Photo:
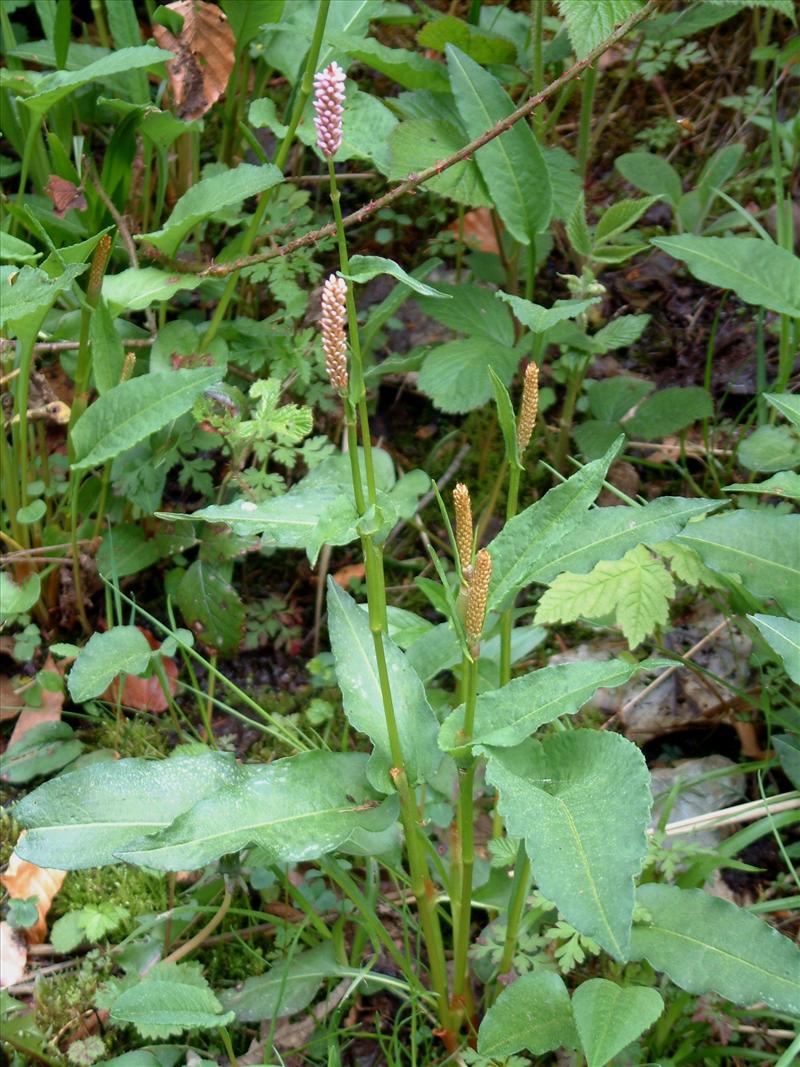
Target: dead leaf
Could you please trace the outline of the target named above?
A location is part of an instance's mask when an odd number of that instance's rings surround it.
[[[124,707],[156,713],[166,711],[169,706],[158,677],[155,674],[148,678],[143,678],[133,675],[125,675],[112,682],[100,699],[115,703],[119,700]],[[170,694],[174,695],[177,689],[178,666],[172,657],[160,657],[167,678]],[[160,643],[146,628],[138,627],[147,639],[152,649],[157,649]],[[120,698],[120,686],[123,691]]]
[[[16,717],[24,705],[24,700],[21,694],[16,693],[11,679],[4,675],[0,675],[0,722],[10,720]]]
[[[27,948],[23,940],[15,929],[7,921],[1,921],[0,926],[0,989],[15,985],[23,978],[27,961]]]
[[[47,933],[46,915],[66,876],[66,871],[44,868],[21,859],[15,851],[11,857],[5,874],[0,878],[0,882],[8,892],[11,899],[24,900],[36,895],[39,918],[36,924],[24,931],[24,935],[29,943],[41,943],[46,939]]]
[[[178,116],[181,120],[192,120],[203,116],[225,91],[234,65],[235,39],[224,12],[215,4],[197,0],[179,0],[164,6],[184,17],[183,26],[177,38],[165,26],[155,25],[151,29],[158,45],[175,53],[175,58],[166,63],[171,91]]]
[[[82,188],[75,185],[70,181],[51,174],[44,188],[45,193],[49,196],[53,204],[54,213],[57,218],[63,218],[68,211],[73,210],[84,211],[87,207],[87,202]]]
[[[42,703],[39,708],[24,707],[17,721],[9,741],[9,746],[20,740],[31,729],[46,722],[56,722],[60,720],[64,701],[64,693],[47,690],[42,687],[41,691]],[[44,669],[50,672],[61,673],[56,666],[51,656],[48,655]]]
[[[364,578],[365,574],[365,567],[363,563],[359,563],[342,567],[332,575],[334,581],[341,587],[346,589],[349,585],[351,581]]]
[[[491,218],[491,214],[488,208],[479,208],[472,211],[466,212],[463,217],[463,232],[466,243],[479,251],[499,254],[499,248]],[[457,235],[459,229],[457,221],[446,228]]]

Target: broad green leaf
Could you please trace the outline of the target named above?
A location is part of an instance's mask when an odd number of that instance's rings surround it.
[[[781,767],[785,775],[796,789],[800,790],[800,737],[796,734],[773,734],[772,738]]]
[[[217,367],[181,370],[138,377],[116,385],[91,405],[77,421],[71,433],[71,442],[75,451],[74,469],[79,470],[96,466],[124,452],[189,411],[197,397],[219,381],[224,371]]]
[[[795,500],[800,500],[800,474],[789,471],[783,471],[775,474],[761,483],[736,483],[723,487],[728,492],[733,492],[762,495],[763,494]]]
[[[587,389],[590,412],[599,420],[609,423],[617,423],[635,406],[641,402],[654,388],[654,383],[641,379],[619,376],[595,381],[590,380],[585,383]]]
[[[642,199],[625,199],[617,201],[607,208],[596,224],[594,232],[594,244],[595,248],[610,241],[633,226],[650,207],[659,200],[660,196],[650,196]]]
[[[585,661],[545,667],[515,679],[498,689],[477,695],[472,743],[500,747],[509,747],[518,744],[544,725],[563,715],[576,713],[592,697],[598,688],[610,688],[625,684],[640,670],[652,669],[653,661],[640,663],[617,659],[603,662]],[[445,752],[463,747],[464,705],[460,705],[444,721],[439,734],[439,745]]]
[[[748,616],[756,625],[765,641],[782,659],[788,675],[796,683],[800,684],[800,622],[777,616],[761,614],[756,614]]]
[[[125,357],[125,353],[122,340],[115,330],[113,320],[105,300],[101,297],[91,314],[89,339],[91,348],[92,369],[95,384],[100,395],[104,394],[120,383]]]
[[[162,553],[155,538],[147,538],[143,526],[136,524],[120,524],[111,526],[105,534],[96,556],[97,570],[102,576],[110,579],[126,577],[139,572],[153,565],[160,557]]]
[[[370,737],[375,747],[367,772],[371,785],[383,792],[394,791],[389,772],[393,764],[373,640],[367,614],[348,594],[329,578],[328,583],[328,606],[330,639],[336,665],[337,680],[342,692],[345,713],[353,726]],[[430,779],[442,760],[436,744],[437,723],[418,675],[397,646],[384,635],[383,643],[394,710],[408,781],[412,786]]]
[[[71,71],[59,70],[38,81],[36,94],[24,99],[24,104],[38,116],[42,116],[59,101],[81,86],[97,80],[104,80],[114,75],[127,74],[132,70],[152,68],[174,59],[173,53],[159,48],[146,45],[138,47],[123,48],[77,70]]]
[[[642,5],[641,0],[592,0],[588,3],[583,0],[558,0],[559,12],[566,21],[570,41],[577,57],[581,59],[610,36],[617,26],[639,10]]]
[[[236,41],[237,51],[241,54],[245,46],[258,36],[262,26],[278,22],[284,10],[284,0],[250,0],[246,3],[242,3],[237,0],[223,0],[222,6],[227,16]]]
[[[112,315],[117,315],[124,311],[144,310],[153,303],[167,301],[179,291],[196,289],[203,279],[193,275],[169,273],[153,267],[131,268],[114,275],[107,275],[103,281],[102,293]]]
[[[147,639],[141,630],[134,626],[117,626],[104,633],[94,633],[78,656],[70,672],[67,684],[73,701],[81,703],[101,695],[119,674],[139,675],[148,667],[151,657],[151,649]]]
[[[495,292],[483,286],[464,283],[460,285],[441,283],[438,289],[452,298],[446,302],[435,302],[425,299],[415,298],[422,310],[437,321],[455,331],[466,334],[472,339],[478,337],[491,339],[500,346],[509,348],[514,345],[515,337],[512,319],[507,310],[494,299]]]
[[[437,408],[448,413],[463,413],[485,405],[492,398],[493,388],[489,370],[493,370],[500,381],[506,386],[511,382],[520,359],[519,353],[513,348],[500,346],[497,342],[486,337],[477,336],[448,342],[435,348],[426,355],[418,380],[419,388],[430,397]]]
[[[685,263],[695,277],[717,287],[732,290],[745,302],[794,317],[800,317],[800,258],[785,249],[762,238],[683,236],[652,239],[652,244]]]
[[[359,37],[340,34],[328,34],[328,39],[332,45],[347,52],[350,57],[386,75],[406,89],[422,89],[434,92],[449,92],[449,86],[444,68],[440,63],[409,50],[401,48],[391,48],[370,37]]]
[[[587,460],[593,460],[602,456],[618,438],[622,428],[618,422],[607,422],[596,419],[586,419],[573,428],[572,434],[580,451]]]
[[[475,159],[499,214],[513,237],[527,245],[548,226],[552,210],[552,198],[549,173],[540,148],[528,124],[522,120],[477,151]],[[498,81],[487,71],[454,46],[448,45],[446,50],[452,91],[469,139],[478,137],[512,112],[514,105]]]
[[[396,802],[392,796],[381,805],[365,780],[366,755],[359,753],[335,753],[321,751],[304,753],[264,765],[238,765],[234,775],[218,791],[205,795],[161,831],[126,843],[116,854],[125,861],[160,870],[197,869],[218,857],[256,844],[272,863],[284,864],[315,859],[341,846],[358,828],[373,831],[384,830],[396,817]]]
[[[405,180],[410,174],[419,172],[458,151],[466,141],[465,135],[457,127],[443,119],[417,118],[396,124],[389,138],[389,162],[386,173],[391,180]],[[473,160],[465,160],[452,166],[442,173],[427,180],[424,187],[430,191],[470,207],[490,206],[491,202],[476,164]]]
[[[565,220],[569,218],[582,194],[583,184],[577,169],[577,160],[562,147],[543,148],[543,155],[550,179],[552,196],[552,219]]]
[[[226,1012],[204,979],[192,965],[161,962],[152,967],[137,984],[123,991],[115,1000],[110,1010],[110,1019],[117,1024],[132,1023],[144,1038],[165,1039],[191,1029],[214,1029],[229,1025],[235,1019],[234,1012]]]
[[[191,186],[178,201],[161,229],[137,236],[137,240],[153,245],[168,256],[174,256],[184,238],[195,226],[215,213],[257,195],[283,181],[282,173],[274,166],[269,164],[259,166],[243,163],[227,171],[204,179]]]
[[[238,594],[219,567],[202,559],[197,559],[186,570],[177,589],[176,600],[186,623],[204,644],[222,654],[229,654],[237,650],[244,628],[244,607]]]
[[[589,463],[564,483],[552,489],[542,498],[508,522],[500,533],[488,546],[493,565],[489,599],[490,609],[503,609],[531,579],[530,575],[545,563],[558,546],[585,520],[587,510],[600,491],[607,471],[618,449],[619,439],[603,458]]]
[[[394,261],[383,257],[375,256],[353,255],[350,259],[350,274],[344,275],[348,280],[358,283],[365,283],[382,274],[390,275],[419,294],[431,298],[443,298],[448,295],[423,282],[409,274]]]
[[[197,756],[176,755],[166,760],[125,759],[93,765],[51,780],[21,799],[14,809],[14,818],[29,831],[18,841],[17,850],[21,857],[40,866],[68,870],[102,866],[118,862],[116,852],[135,839],[166,827],[183,812],[212,792],[234,782],[238,771],[233,754],[207,753]]]
[[[645,987],[621,986],[605,979],[597,978],[583,982],[572,995],[572,1008],[575,1022],[588,1067],[603,1067],[628,1045],[634,1041],[659,1018],[664,1009],[663,999],[655,989]]]
[[[524,839],[536,883],[543,894],[578,931],[595,940],[618,961],[627,960],[634,900],[633,878],[640,872],[647,850],[646,832],[651,808],[650,775],[642,755],[634,744],[617,734],[582,729],[550,736],[543,742],[526,742],[513,749],[483,749],[488,758],[486,778],[499,791],[498,808],[505,820],[509,834]]]
[[[494,1059],[503,1059],[523,1050],[539,1055],[561,1048],[577,1049],[578,1043],[568,992],[562,977],[550,971],[540,970],[523,975],[503,990],[482,1019],[478,1034],[478,1051],[480,1055]]]
[[[34,264],[37,259],[41,258],[42,253],[37,251],[33,246],[5,231],[0,231],[0,259],[29,264]]]
[[[582,618],[600,621],[613,615],[632,649],[639,644],[657,628],[667,625],[669,600],[675,593],[674,582],[666,567],[642,545],[638,545],[616,561],[600,561],[588,574],[561,573],[539,600],[535,620],[538,624],[570,623]]]
[[[26,265],[18,270],[8,265],[0,267],[0,281],[3,297],[0,301],[0,327],[12,331],[12,335],[23,337],[37,333],[44,318],[60,293],[71,286],[76,277],[86,269],[85,264],[70,264],[57,278],[52,278],[41,269]]]
[[[708,391],[700,387],[673,387],[657,391],[644,400],[632,417],[624,422],[624,428],[631,438],[650,440],[662,438],[686,428],[700,419],[713,417],[713,404]]]
[[[325,979],[342,973],[342,965],[337,961],[330,940],[310,950],[298,953],[285,960],[277,960],[266,973],[246,979],[240,989],[223,991],[220,996],[223,1007],[234,1012],[238,1022],[259,1022],[283,1017],[303,1011],[313,1000]]]
[[[516,61],[517,49],[513,42],[499,35],[472,25],[452,15],[448,14],[427,23],[417,34],[417,41],[420,46],[444,53],[446,45],[453,44],[475,61],[484,65],[510,63]]]
[[[16,785],[26,783],[37,777],[48,775],[66,766],[79,756],[83,749],[83,744],[73,736],[73,731],[66,722],[43,722],[31,728],[17,741],[9,745],[0,758],[0,780]]]
[[[764,396],[768,403],[792,423],[796,428],[800,429],[800,396],[788,393],[774,394],[765,393]]]
[[[37,522],[46,514],[46,505],[44,499],[38,498],[27,505],[17,509],[16,516],[17,522],[23,525],[29,525]]]
[[[765,510],[753,511],[747,510],[710,517],[688,526],[676,539],[695,550],[710,569],[719,572],[737,575],[748,590],[756,596],[775,599],[788,614],[800,617],[800,516],[773,514]]]
[[[495,296],[509,305],[517,319],[533,333],[543,333],[558,322],[575,318],[584,312],[591,306],[599,302],[599,297],[582,300],[558,300],[552,307],[547,308],[516,296],[498,290]]]
[[[682,889],[675,886],[651,883],[638,887],[637,902],[646,909],[648,918],[633,927],[630,958],[647,960],[656,970],[665,972],[676,985],[693,994],[717,993],[735,1003],[749,1005],[764,1001],[775,1011],[800,1015],[800,948],[761,919],[723,899],[696,889]]]
[[[749,470],[768,473],[787,470],[800,466],[800,438],[791,428],[784,425],[776,426],[764,425],[755,429],[751,435],[740,441],[737,450],[737,458],[740,464]]]
[[[675,208],[683,193],[681,179],[671,164],[660,156],[644,151],[621,154],[615,161],[616,168],[625,179],[645,193],[656,196],[665,196]]]
[[[8,572],[4,570],[0,572],[0,621],[4,622],[17,615],[27,613],[36,603],[39,599],[41,586],[41,580],[39,574],[34,574],[29,577],[21,584],[17,584]]]
[[[650,315],[623,315],[609,322],[589,338],[589,346],[591,350],[603,354],[607,352],[630,346],[639,339],[650,320]]]

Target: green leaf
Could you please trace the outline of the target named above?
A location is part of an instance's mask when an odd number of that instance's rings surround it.
[[[125,357],[125,353],[122,339],[116,331],[106,302],[101,296],[90,317],[89,337],[91,350],[92,368],[95,384],[100,395],[109,392],[112,388],[120,383]]]
[[[699,419],[713,417],[713,404],[708,391],[700,387],[673,387],[658,391],[643,401],[633,416],[623,424],[626,431],[631,438],[650,440],[662,438],[687,428]]]
[[[502,991],[481,1022],[478,1034],[478,1051],[480,1055],[494,1059],[502,1059],[524,1050],[539,1055],[561,1048],[576,1048],[578,1043],[568,991],[561,977],[553,972],[542,970],[523,975]]]
[[[303,1011],[312,1001],[326,978],[340,974],[343,969],[334,954],[330,940],[308,951],[298,953],[285,960],[278,960],[266,973],[246,979],[241,988],[222,992],[220,998],[224,1008],[234,1011],[238,1022],[259,1022],[280,1018]]]
[[[759,614],[747,615],[756,625],[765,641],[779,656],[782,660],[789,676],[796,683],[800,684],[800,622],[791,620],[778,616]]]
[[[616,561],[601,561],[587,574],[564,573],[559,575],[540,599],[534,620],[539,624],[569,623],[581,618],[602,620],[613,614],[625,637],[633,649],[659,626],[666,626],[669,600],[675,593],[674,582],[663,563],[653,557],[643,545],[638,545]]]
[[[23,507],[18,508],[16,515],[17,522],[23,525],[30,525],[37,522],[43,517],[46,512],[46,505],[44,499],[38,498],[27,505]]]
[[[0,267],[0,283],[4,297],[0,302],[0,327],[10,330],[18,337],[36,334],[45,316],[61,292],[71,286],[76,277],[86,269],[85,264],[70,264],[58,278],[52,278],[42,270],[27,265],[18,270],[9,266]]]
[[[42,253],[36,251],[35,247],[5,231],[0,231],[0,259],[32,264],[41,257]]]
[[[77,421],[70,435],[75,454],[73,469],[80,470],[99,465],[127,450],[190,410],[195,400],[208,388],[219,382],[224,371],[217,367],[192,369],[184,369],[134,378],[115,386],[93,403]]]
[[[369,780],[376,789],[386,792],[395,790],[388,771],[393,764],[372,635],[367,614],[348,594],[329,578],[328,583],[329,632],[339,686],[342,692],[345,714],[354,727],[370,737],[375,747],[367,772]],[[442,759],[436,744],[437,723],[418,675],[397,646],[384,635],[383,643],[400,743],[409,782],[412,786],[431,779]]]
[[[40,866],[66,870],[103,866],[119,862],[116,853],[133,840],[166,827],[183,812],[213,792],[235,782],[239,770],[232,754],[206,753],[201,755],[176,755],[166,760],[127,759],[92,765],[51,780],[21,799],[14,809],[14,818],[29,831],[18,841],[17,850],[21,857]]]
[[[161,962],[152,967],[139,983],[124,991],[115,1000],[110,1011],[110,1019],[117,1024],[131,1023],[144,1038],[165,1039],[191,1029],[214,1029],[229,1025],[235,1019],[234,1012],[224,1012],[222,1005],[193,965]]]
[[[795,788],[800,790],[800,737],[796,734],[773,734],[772,738],[781,768],[786,776]]]
[[[800,317],[800,258],[785,249],[762,238],[730,237],[725,238],[685,235],[677,237],[654,238],[651,243],[675,258],[684,261],[694,276],[712,285],[732,290],[745,302],[794,317]]]
[[[477,695],[472,743],[506,748],[518,744],[544,725],[563,715],[574,714],[592,697],[598,688],[611,688],[625,684],[640,670],[653,668],[652,660],[639,663],[618,659],[601,662],[584,661],[541,668],[515,679],[498,689]],[[463,747],[463,737],[459,737],[464,721],[464,705],[461,705],[446,718],[439,732],[439,745],[445,752]]]
[[[573,994],[572,1006],[575,1022],[587,1062],[587,1067],[602,1067],[636,1039],[657,1020],[664,1010],[663,1000],[655,989],[631,986],[623,987],[614,982],[598,978],[583,982]]]
[[[381,805],[365,780],[366,755],[359,753],[335,753],[321,751],[304,753],[264,765],[237,766],[232,779],[188,808],[163,830],[126,843],[116,854],[124,861],[160,870],[198,869],[220,856],[255,844],[266,854],[269,863],[283,864],[311,860],[338,848],[359,829],[381,831],[396,819],[396,799],[391,796]]]
[[[646,211],[659,200],[660,196],[650,196],[642,199],[624,199],[616,202],[607,208],[596,224],[594,232],[594,247],[596,248],[608,242],[633,226]]]
[[[489,609],[503,609],[531,579],[530,575],[583,520],[589,507],[600,491],[607,471],[618,449],[619,439],[602,459],[588,464],[564,483],[548,491],[545,496],[508,522],[488,547],[493,563],[489,600]]]
[[[515,340],[513,323],[508,311],[498,304],[493,291],[483,286],[464,283],[457,285],[441,283],[439,289],[452,298],[446,302],[436,302],[417,298],[417,302],[425,313],[452,330],[465,334],[470,338],[487,338],[506,348],[513,347]]]
[[[114,275],[107,275],[103,281],[102,293],[109,306],[112,315],[117,315],[124,311],[144,310],[153,303],[167,301],[179,291],[196,289],[202,279],[194,275],[169,273],[154,267],[130,268]]]
[[[650,776],[643,757],[634,744],[617,734],[582,729],[550,736],[543,742],[526,742],[513,749],[483,749],[488,758],[486,778],[499,792],[498,809],[504,817],[509,834],[524,838],[535,880],[542,894],[556,905],[566,920],[579,932],[595,940],[618,961],[627,960],[634,901],[633,879],[641,869],[647,850],[646,832],[651,808]]]
[[[756,596],[774,598],[786,612],[794,616],[800,616],[800,516],[772,514],[768,511],[753,511],[747,510],[710,517],[688,526],[676,539],[695,550],[710,569],[739,576],[745,588]]]
[[[800,465],[800,439],[792,429],[784,425],[778,426],[765,425],[757,428],[751,435],[740,442],[737,451],[738,462],[747,469],[762,472],[775,472],[791,469]]]
[[[426,24],[417,34],[417,41],[420,46],[444,53],[446,45],[453,44],[476,62],[484,65],[512,63],[516,60],[517,48],[513,42],[490,31],[476,27],[452,15],[444,15]]]
[[[629,411],[643,400],[654,388],[654,383],[641,379],[619,376],[596,381],[590,380],[586,382],[590,412],[598,419],[610,423],[618,423]]]
[[[537,140],[526,122],[517,122],[512,128],[479,149],[475,159],[499,214],[512,236],[526,245],[546,229],[551,216],[552,202],[549,173]],[[451,44],[446,48],[451,86],[455,101],[469,138],[476,138],[513,112],[514,105],[502,87],[492,75]]]
[[[498,346],[496,341],[479,336],[450,342],[436,347],[425,358],[418,380],[418,387],[430,397],[437,408],[448,413],[463,413],[485,405],[493,397],[493,386],[488,372],[492,368],[503,385],[509,385],[521,357],[515,349]]]
[[[72,729],[65,722],[45,722],[31,728],[17,741],[9,745],[0,758],[0,780],[16,785],[26,783],[37,777],[48,775],[66,766],[79,756],[83,749],[83,744],[74,738]],[[17,843],[22,844],[22,839]]]
[[[0,574],[0,621],[5,622],[17,615],[25,614],[39,601],[41,586],[41,581],[38,574],[34,574],[29,577],[20,585],[16,583],[7,571],[3,570]]]
[[[220,568],[202,559],[196,559],[183,575],[177,590],[176,599],[187,626],[209,647],[222,654],[228,654],[237,650],[244,626],[244,607],[238,594]]]
[[[489,373],[494,391],[498,420],[503,435],[505,450],[505,457],[510,466],[516,466],[520,471],[524,469],[520,462],[517,438],[516,415],[507,388],[490,366]]]
[[[115,75],[124,75],[133,70],[156,67],[174,58],[173,53],[159,48],[146,45],[138,47],[123,48],[108,55],[75,71],[60,70],[46,76],[37,83],[37,90],[34,95],[23,99],[23,103],[38,116],[42,116],[59,101],[81,86],[97,80],[104,80]]]
[[[662,157],[648,152],[640,151],[620,155],[615,161],[616,168],[625,179],[645,193],[656,196],[665,196],[675,208],[683,193],[681,180],[675,169]]]
[[[148,538],[142,525],[126,524],[113,525],[105,534],[96,556],[97,570],[102,576],[110,579],[126,577],[146,569],[154,564],[162,554],[156,539]]]
[[[441,64],[412,51],[400,48],[390,48],[369,37],[359,37],[342,34],[329,34],[328,39],[335,48],[345,50],[350,57],[386,75],[406,89],[423,89],[433,92],[449,92],[449,86],[445,72]]]
[[[101,695],[119,674],[139,675],[148,667],[151,657],[151,648],[145,635],[136,626],[117,626],[107,632],[93,634],[78,656],[70,672],[67,684],[73,701],[81,703]]]
[[[437,298],[446,298],[446,294],[428,285],[409,274],[394,261],[386,258],[375,256],[353,255],[350,259],[350,273],[342,276],[349,280],[358,283],[365,283],[378,276],[384,274],[389,275],[423,296]]]
[[[467,140],[464,133],[445,119],[417,118],[398,123],[392,131],[389,140],[389,161],[386,173],[390,180],[405,180],[410,174],[422,171],[459,150]],[[425,189],[469,207],[490,206],[491,203],[476,163],[472,160],[463,160],[425,182]]]
[[[796,428],[800,429],[800,396],[788,393],[774,394],[765,393],[764,396],[768,403],[792,423]]]
[[[650,320],[650,315],[623,315],[609,322],[593,335],[589,339],[591,350],[602,354],[606,352],[630,346],[639,339]]]
[[[631,959],[645,959],[657,970],[665,972],[676,985],[693,994],[717,993],[736,1003],[748,1005],[763,1001],[776,1011],[800,1015],[800,949],[762,920],[727,901],[699,890],[652,883],[641,886],[637,893],[637,902],[647,910],[648,920],[634,926],[631,947]]]
[[[593,0],[589,4],[582,0],[558,0],[559,12],[566,22],[570,41],[577,58],[581,59],[611,35],[617,26],[639,10],[642,5],[641,0]]]
[[[175,255],[184,237],[197,225],[216,212],[241,202],[279,184],[283,179],[281,172],[272,164],[258,165],[243,163],[236,167],[204,179],[191,186],[176,203],[169,217],[161,229],[137,236],[138,241],[151,244],[170,257]]]
[[[584,312],[591,306],[599,302],[599,296],[583,300],[558,300],[552,307],[547,308],[516,296],[499,291],[494,295],[509,305],[517,319],[532,332],[539,334],[543,333],[558,322],[575,318]]]
[[[789,471],[783,471],[775,474],[761,483],[737,483],[723,487],[728,492],[736,492],[759,495],[764,494],[795,500],[800,500],[800,475]]]
[[[222,6],[235,37],[237,52],[241,54],[246,45],[258,36],[262,26],[279,22],[284,8],[284,0],[249,0],[244,5],[237,0],[223,0]]]

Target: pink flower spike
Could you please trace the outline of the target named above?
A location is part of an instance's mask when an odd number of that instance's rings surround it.
[[[315,92],[314,105],[316,114],[315,123],[317,134],[317,145],[321,153],[327,158],[332,158],[342,144],[342,118],[343,110],[345,73],[335,61],[314,77]]]

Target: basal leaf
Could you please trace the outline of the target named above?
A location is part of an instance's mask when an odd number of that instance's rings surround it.
[[[748,1005],[763,1001],[776,1011],[800,1015],[800,949],[763,920],[725,900],[698,889],[685,890],[674,886],[652,883],[639,887],[636,900],[647,910],[647,919],[634,925],[631,944],[631,958],[647,960],[656,970],[665,972],[676,985],[693,994],[717,993],[736,1003]]]
[[[190,274],[173,274],[154,267],[128,268],[115,275],[108,275],[104,278],[102,292],[112,315],[117,315],[124,311],[142,310],[154,303],[168,300],[179,291],[196,289],[202,279]]]
[[[330,639],[336,665],[337,678],[343,697],[345,713],[353,726],[369,736],[375,747],[367,772],[371,784],[385,793],[394,791],[388,770],[393,766],[372,634],[366,612],[343,590],[329,578],[328,583],[328,606]],[[394,710],[408,779],[411,786],[427,780],[435,773],[441,759],[436,743],[437,723],[418,675],[400,650],[388,637],[384,636],[383,643]]]
[[[663,999],[655,989],[633,986],[622,986],[606,979],[596,978],[583,982],[572,995],[572,1006],[575,1022],[588,1067],[603,1067],[656,1021],[664,1009]]]
[[[37,90],[35,94],[24,99],[24,104],[38,116],[42,116],[59,101],[81,86],[97,80],[104,80],[115,75],[126,74],[133,70],[154,67],[173,59],[173,53],[147,45],[123,48],[78,69],[72,71],[60,70],[48,75],[37,84]]]
[[[139,675],[148,667],[151,657],[151,649],[147,639],[141,630],[134,626],[117,626],[106,632],[93,634],[86,645],[80,652],[69,674],[67,684],[73,701],[81,703],[101,695],[119,674]]]
[[[513,348],[502,347],[494,340],[478,336],[449,342],[438,346],[426,355],[418,380],[419,388],[429,396],[437,408],[447,413],[463,413],[482,406],[491,400],[493,388],[489,373],[490,367],[505,386],[510,383],[520,359],[519,353]]]
[[[386,75],[406,89],[423,89],[434,92],[447,92],[449,88],[445,72],[441,64],[416,52],[401,48],[390,48],[371,37],[339,34],[333,34],[328,36],[335,48],[345,50],[350,57]]]
[[[650,774],[638,748],[618,734],[586,730],[576,730],[548,737],[544,742],[526,742],[513,749],[486,748],[488,782],[499,790],[498,810],[504,817],[509,834],[524,839],[536,882],[542,893],[578,931],[595,940],[617,960],[624,961],[628,955],[634,900],[633,880],[641,869],[647,850],[646,833],[651,809]]]
[[[67,766],[81,754],[84,745],[74,735],[72,729],[67,723],[59,721],[47,721],[34,726],[15,742],[10,744],[0,758],[0,780],[16,785],[26,783],[38,777],[49,775]]]
[[[511,348],[515,341],[513,322],[507,310],[496,302],[494,291],[480,285],[465,283],[459,285],[440,283],[439,290],[452,298],[446,302],[415,298],[419,305],[426,314],[453,330],[467,335],[470,339],[487,338],[504,348]]]
[[[663,194],[675,208],[683,193],[680,177],[671,164],[660,156],[649,152],[639,151],[620,155],[615,161],[615,166],[625,179],[645,193],[658,196]]]
[[[748,615],[758,628],[763,638],[780,657],[790,678],[800,685],[800,623],[783,617],[761,614]]]
[[[674,387],[658,390],[644,400],[632,417],[623,423],[625,429],[629,437],[650,441],[673,434],[690,426],[696,421],[713,416],[713,403],[708,391],[700,387]]]
[[[259,1022],[284,1017],[302,1011],[312,1002],[325,978],[341,974],[343,967],[336,958],[330,940],[310,950],[298,953],[285,960],[278,960],[263,974],[248,978],[239,989],[223,991],[220,996],[223,1007],[234,1012],[238,1022]]]
[[[792,423],[796,428],[800,429],[800,396],[788,393],[775,394],[765,393],[764,396],[768,403]]]
[[[238,647],[244,627],[244,607],[240,597],[221,568],[202,559],[196,559],[184,572],[177,589],[176,598],[185,622],[206,645],[223,654],[234,652]]]
[[[578,1043],[568,991],[561,977],[551,971],[540,970],[523,975],[502,991],[481,1022],[478,1034],[478,1051],[481,1056],[503,1059],[523,1050],[539,1055],[561,1048],[576,1048]]]
[[[132,1023],[144,1038],[165,1039],[191,1029],[214,1029],[229,1025],[234,1019],[234,1012],[226,1012],[204,979],[197,974],[193,966],[185,964],[157,963],[145,975],[140,982],[125,990],[116,998],[110,1010],[110,1019],[116,1023]]]

